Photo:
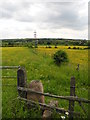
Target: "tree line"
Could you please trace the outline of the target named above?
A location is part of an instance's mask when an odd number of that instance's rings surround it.
[[[64,39],[60,38],[62,39],[54,38],[39,38],[41,39],[36,39],[38,41],[38,45],[46,45],[48,47],[52,46],[50,45],[55,45],[57,47],[59,45],[67,45],[65,46],[73,45],[76,46],[74,45],[79,46],[89,46],[90,44],[90,42],[87,40],[81,40],[77,39],[79,40],[68,39]],[[1,46],[4,47],[18,47],[19,46],[20,47],[25,46],[23,47],[34,46],[35,44],[35,39],[31,39],[33,38],[29,39],[30,38],[26,39],[3,39],[2,42]]]

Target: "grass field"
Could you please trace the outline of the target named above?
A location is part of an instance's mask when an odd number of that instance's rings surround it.
[[[71,76],[75,76],[76,80],[76,94],[79,98],[80,97],[88,99],[88,50],[82,50],[84,49],[77,50],[71,49],[67,49],[67,46],[60,46],[57,48],[51,47],[53,48],[46,48],[43,46],[40,47],[35,49],[34,49],[23,47],[3,47],[2,50],[2,65],[5,66],[19,66],[17,65],[23,66],[26,68],[27,74],[27,80],[28,84],[31,80],[41,80],[43,84],[44,88],[44,92],[45,92],[58,95],[62,95],[66,96],[70,95],[70,80]],[[2,81],[2,85],[3,85],[2,89],[3,93],[2,99],[3,101],[3,105],[2,114],[3,118],[9,118],[24,117],[26,118],[27,116],[32,117],[32,113],[29,110],[30,114],[26,111],[23,112],[22,105],[14,98],[17,98],[17,89],[16,84],[17,86],[17,80],[16,78],[12,79],[7,79],[3,78]],[[54,64],[52,56],[58,49],[61,49],[67,52],[69,60],[69,62],[61,65],[60,67]],[[15,70],[3,70],[2,72],[2,76],[16,76],[17,71]],[[68,109],[68,101],[60,100],[59,101],[59,107],[63,108]],[[83,112],[81,108],[79,107],[78,103],[75,103],[75,111],[77,111],[81,112],[82,115],[83,113]],[[80,64],[80,70],[78,71],[76,71],[77,64]],[[33,115],[33,117],[40,117],[40,114],[36,112],[37,113]],[[50,98],[45,98],[46,103],[50,102]],[[88,107],[89,106],[85,105],[84,106],[87,112],[88,111]],[[11,84],[15,86],[5,86],[7,84]],[[80,47],[83,48],[83,46]],[[86,117],[86,116],[87,115],[83,116]]]

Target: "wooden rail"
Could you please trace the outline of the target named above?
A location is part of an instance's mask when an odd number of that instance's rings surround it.
[[[60,96],[54,95],[47,93],[43,93],[35,91],[32,90],[28,88],[19,87],[17,88],[19,91],[28,92],[32,92],[33,93],[42,95],[50,97],[63,99],[68,100],[75,101],[79,102],[90,103],[90,100],[88,100],[86,99],[73,96]]]
[[[74,107],[75,101],[81,104],[78,105],[80,105],[84,112],[85,114],[86,112],[84,108],[81,103],[81,102],[86,103],[88,103],[89,105],[90,101],[90,100],[84,99],[85,98],[80,98],[75,95],[75,77],[71,77],[70,86],[70,96],[60,96],[54,95],[47,93],[43,93],[36,91],[30,90],[32,89],[27,88],[27,82],[26,84],[27,79],[26,78],[26,74],[25,69],[19,68],[17,72],[17,79],[18,77],[17,82],[18,83],[17,86],[18,92],[20,97],[19,99],[30,102],[31,103],[38,104],[35,102],[34,101],[32,102],[31,100],[27,100],[27,92],[31,92],[35,94],[38,94],[54,98],[57,98],[67,100],[69,101],[69,108],[68,110],[69,114],[69,118],[73,120],[73,115],[75,115],[74,112],[75,114],[74,109]],[[59,109],[54,107],[54,110],[55,108],[57,112],[64,113],[67,111],[65,110]],[[41,104],[43,103],[38,103],[40,106],[44,106],[48,108],[49,108],[49,106],[45,104],[43,105]]]
[[[68,111],[69,115],[71,113],[72,114],[73,112],[73,115],[77,115],[80,116],[80,113],[72,111],[66,110],[65,110],[62,108],[53,107],[49,105],[42,103],[39,102],[38,104],[37,102],[30,100],[28,100],[24,98],[18,97],[19,100],[22,100],[28,102],[28,104],[32,104],[37,105],[39,104],[42,108],[43,106],[43,109],[47,109],[52,111],[55,110],[57,111],[55,112],[66,114]]]
[[[20,68],[20,66],[0,66],[0,69],[16,69]]]
[[[69,109],[67,110],[61,109],[63,108],[52,107],[46,104],[38,103],[41,107],[43,107],[47,109],[54,110],[56,110],[56,112],[63,113],[65,114],[67,111],[69,114],[70,119],[73,119],[73,115],[79,115],[80,117],[80,113],[74,112],[74,107],[75,101],[78,102],[82,109],[83,109],[84,113],[86,113],[86,111],[84,107],[82,106],[82,102],[85,103],[90,104],[90,100],[84,99],[85,98],[80,98],[75,95],[75,77],[71,77],[70,86],[70,96],[60,96],[47,93],[43,93],[29,89],[28,87],[27,89],[27,80],[26,69],[25,71],[24,67],[16,66],[0,66],[0,69],[18,69],[17,72],[17,88],[19,96],[18,99],[23,100],[27,102],[32,104],[37,105],[37,102],[31,100],[27,100],[27,92],[32,92],[32,93],[46,96],[54,98],[60,98],[58,99],[68,100],[69,102]],[[4,77],[6,77],[5,75]],[[12,77],[14,77],[13,75]]]
[[[17,76],[2,76],[2,78],[17,78]]]

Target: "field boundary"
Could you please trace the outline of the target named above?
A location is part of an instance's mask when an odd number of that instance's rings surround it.
[[[75,79],[74,75],[72,78],[71,76],[70,85],[70,96],[59,96],[47,93],[43,93],[31,90],[32,89],[27,88],[27,77],[25,68],[20,66],[0,66],[0,69],[17,69],[17,87],[18,95],[19,95],[18,99],[22,101],[22,100],[27,102],[29,104],[34,104],[32,105],[37,106],[37,102],[31,100],[27,100],[27,92],[31,92],[37,94],[50,97],[59,99],[63,99],[69,101],[69,103],[68,110],[62,109],[63,108],[52,107],[46,104],[38,103],[39,104],[41,108],[46,109],[48,109],[52,111],[53,110],[57,110],[55,111],[61,113],[66,114],[67,111],[69,114],[69,118],[72,118],[72,120],[74,116],[76,116],[80,117],[80,113],[78,112],[74,112],[75,101],[78,102],[84,113],[87,114],[86,110],[85,109],[82,104],[82,103],[89,104],[90,104],[90,100],[89,100],[82,98],[77,97],[75,93]]]
[[[32,102],[27,100],[27,92],[29,92],[29,91],[33,93],[46,96],[54,98],[68,100],[69,102],[69,106],[67,111],[63,109],[62,111],[65,115],[65,112],[68,112],[69,113],[69,117],[72,118],[73,118],[74,115],[80,115],[80,113],[78,113],[74,112],[74,107],[75,101],[77,101],[85,114],[87,114],[85,109],[82,104],[83,103],[81,102],[90,104],[90,100],[87,100],[83,98],[78,98],[75,94],[75,77],[71,77],[70,84],[70,96],[62,96],[52,95],[50,94],[37,92],[27,88],[27,81],[26,70],[23,68],[19,68],[17,72],[17,81],[18,85],[17,83],[18,86],[17,87],[19,95],[19,99],[32,103]],[[42,108],[42,105],[44,108],[44,104],[43,106],[40,102],[39,104]],[[56,109],[61,109],[59,108],[55,108],[55,107],[53,108],[57,110],[55,111],[59,111]],[[51,107],[50,105],[49,107]],[[34,103],[35,105],[35,102]]]

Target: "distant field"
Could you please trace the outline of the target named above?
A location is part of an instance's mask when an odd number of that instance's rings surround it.
[[[5,66],[16,66],[20,65],[25,67],[27,72],[27,80],[28,84],[31,80],[41,80],[44,86],[44,92],[46,92],[59,95],[66,95],[64,96],[70,95],[70,80],[71,76],[75,76],[76,80],[76,95],[79,97],[88,98],[88,50],[83,50],[81,49],[77,50],[71,49],[67,49],[67,46],[60,46],[57,48],[51,47],[53,48],[45,48],[45,46],[39,46],[39,48],[34,49],[23,47],[3,47],[2,50],[2,65]],[[3,103],[3,118],[8,117],[6,118],[12,117],[14,118],[18,116],[22,117],[27,115],[20,112],[21,111],[19,108],[19,112],[13,113],[15,112],[11,109],[13,108],[12,99],[15,99],[17,96],[17,88],[12,86],[3,86],[3,97],[2,95]],[[58,66],[54,64],[52,56],[58,49],[62,49],[67,52],[69,60],[69,62],[64,64],[59,67]],[[2,85],[9,84],[17,85],[17,81],[15,77],[14,79],[2,79]],[[8,70],[3,70],[2,73],[3,76],[16,76],[16,71]],[[59,107],[63,108],[68,109],[68,102],[63,100],[60,100],[59,103]],[[76,102],[75,109],[75,110],[80,111],[83,115],[82,111],[83,110],[79,107],[77,103]],[[80,72],[76,71],[77,64],[80,64]],[[45,98],[46,103],[49,103],[47,102],[51,99]],[[86,111],[88,110],[88,106],[86,105],[84,105],[86,109]],[[79,46],[82,48],[83,48],[83,46]],[[6,110],[7,108],[7,112]]]
[[[45,53],[49,55],[53,55],[53,53],[54,53],[58,50],[60,49],[66,51],[69,57],[70,63],[70,64],[74,65],[72,64],[76,65],[77,64],[83,65],[87,65],[88,63],[88,50],[84,50],[83,51],[81,50],[80,50],[76,49],[78,50],[71,49],[67,49],[69,46],[59,46],[56,48],[55,49],[53,45],[52,48],[47,48],[44,46],[40,46],[38,49],[40,52]],[[75,46],[77,49],[78,47],[82,49],[88,47],[86,46]],[[69,47],[73,48],[73,46],[71,46]]]

